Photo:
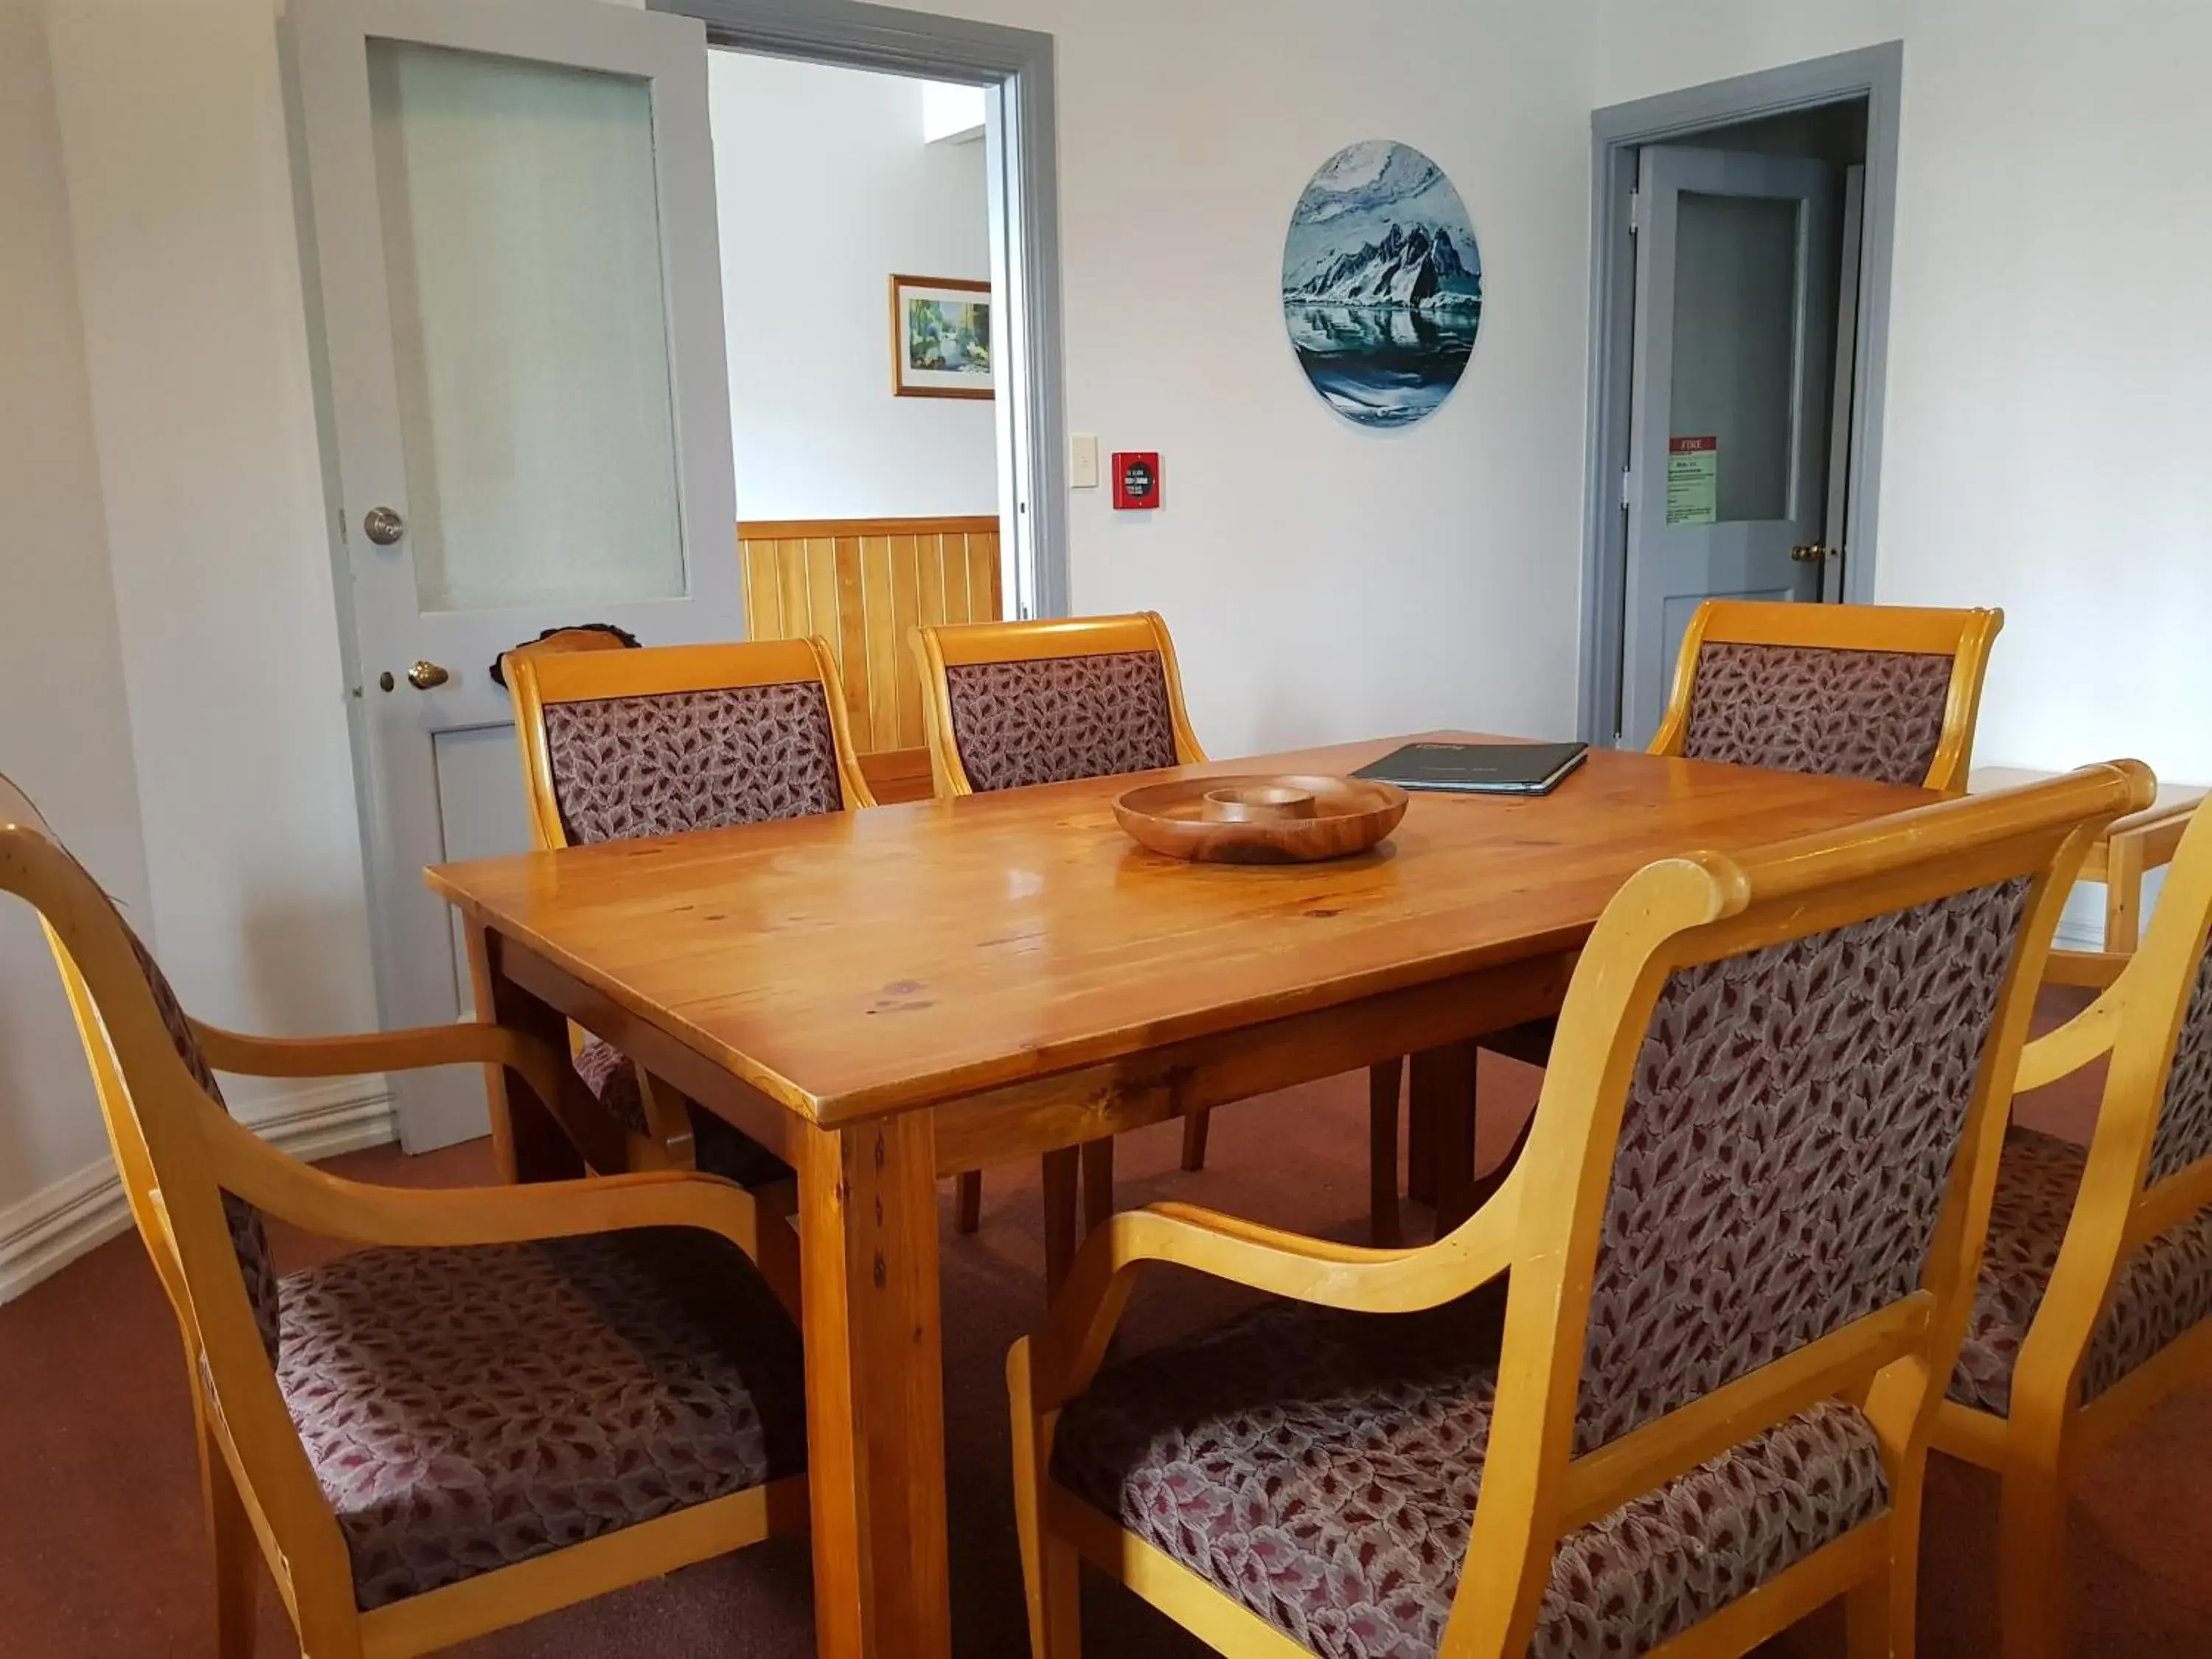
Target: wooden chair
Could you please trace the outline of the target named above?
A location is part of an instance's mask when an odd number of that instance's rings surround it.
[[[257,1545],[307,1654],[326,1659],[422,1654],[805,1524],[805,1437],[795,1238],[729,1182],[672,1172],[480,1190],[385,1190],[335,1178],[277,1152],[228,1115],[210,1069],[298,1078],[455,1064],[495,1066],[559,1110],[581,1086],[556,1054],[520,1033],[483,1024],[325,1039],[262,1040],[191,1022],[118,913],[14,787],[0,778],[0,884],[41,915],[77,1019],[131,1210],[173,1307],[185,1352],[215,1558],[219,1655],[247,1659],[254,1644]],[[368,1248],[280,1279],[270,1257],[266,1218]]]
[[[923,723],[936,794],[945,798],[1206,762],[1189,722],[1171,638],[1161,617],[1146,612],[1123,616],[919,627],[909,635],[923,687]],[[1113,1146],[1109,1139],[1081,1149],[1085,1226],[1098,1225],[1111,1211]],[[1202,1109],[1184,1119],[1182,1166],[1192,1172],[1203,1169],[1210,1119]],[[1048,1237],[1048,1283],[1055,1289],[1075,1244],[1072,1232]],[[1073,1153],[1061,1152],[1048,1159],[1048,1183],[1072,1192],[1075,1169]],[[981,1194],[981,1174],[963,1177],[960,1209],[963,1230],[970,1230]]]
[[[2002,611],[1709,600],[1701,603],[1683,638],[1667,713],[1648,752],[1914,785],[1951,793],[1965,791],[1990,649],[2002,624]]]
[[[1931,1421],[1967,1315],[2011,1076],[2058,910],[2090,836],[2150,794],[2146,769],[2124,762],[2013,794],[1958,800],[1732,858],[1702,853],[1652,864],[1623,887],[1581,956],[1527,1155],[1471,1221],[1426,1249],[1382,1252],[1299,1237],[1176,1205],[1117,1215],[1086,1243],[1043,1328],[1010,1353],[1018,1511],[1036,1659],[1075,1659],[1079,1562],[1090,1561],[1224,1653],[1280,1659],[1313,1650],[1473,1656],[1740,1655],[1838,1594],[1848,1596],[1853,1656],[1911,1653],[1920,1498]],[[1229,1326],[1099,1369],[1136,1284],[1160,1262],[1196,1270],[1274,1298]]]
[[[1868,778],[1952,793],[1965,791],[1990,649],[2002,624],[2002,611],[1707,600],[1694,613],[1681,645],[1666,715],[1647,752],[1787,770]],[[1547,1064],[1553,1023],[1547,1018],[1494,1034],[1477,1045],[1528,1063]],[[1386,1137],[1395,1152],[1398,1091],[1378,1080],[1370,1099],[1378,1168]],[[1418,1119],[1409,1152],[1409,1189],[1432,1200],[1437,1183]]]
[[[2088,1148],[2015,1126],[2005,1141],[1973,1316],[1936,1427],[1938,1447],[2001,1474],[2000,1605],[2006,1659],[2054,1659],[2066,1651],[2066,1504],[2074,1474],[2088,1456],[2183,1383],[2203,1379],[2212,1366],[2212,815],[2197,813],[2180,842],[2142,947],[2090,1009],[2024,1049],[2017,1087],[2031,1091],[2109,1055],[2101,1105]]]
[[[813,638],[620,650],[528,650],[503,659],[513,695],[533,841],[541,850],[874,805],[851,744],[842,684],[825,643]],[[609,1042],[575,1030],[576,1069],[623,1134],[630,1169],[698,1167],[755,1188],[781,1188],[793,1172],[751,1138],[645,1073]]]

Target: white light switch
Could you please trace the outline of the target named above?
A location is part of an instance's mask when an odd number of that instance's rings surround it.
[[[1070,440],[1069,487],[1073,489],[1097,489],[1099,485],[1098,443],[1095,434],[1073,434]]]

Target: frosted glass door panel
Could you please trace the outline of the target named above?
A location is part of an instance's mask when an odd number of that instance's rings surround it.
[[[1790,517],[1790,466],[1795,447],[1800,202],[1795,199],[1682,191],[1678,198],[1670,428],[1672,438],[1716,438],[1717,521],[1771,520]]]
[[[452,612],[550,603],[586,605],[682,598],[686,591],[650,86],[644,79],[377,39],[368,46],[373,138],[396,353],[414,571],[423,611]]]

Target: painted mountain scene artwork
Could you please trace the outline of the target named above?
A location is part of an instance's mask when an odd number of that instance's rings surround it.
[[[1480,250],[1463,202],[1448,178],[1425,154],[1394,141],[1367,141],[1341,149],[1315,174],[1293,212],[1283,255],[1282,297],[1291,342],[1310,382],[1334,409],[1358,423],[1385,428],[1411,424],[1433,411],[1451,393],[1468,362],[1481,317],[1482,283]]]

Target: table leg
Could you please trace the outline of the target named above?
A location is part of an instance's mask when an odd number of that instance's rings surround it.
[[[2106,911],[2104,949],[2107,954],[2131,955],[2139,945],[2141,892],[2145,866],[2143,839],[2138,832],[2112,836],[2107,852],[2106,878]]]
[[[1402,1060],[1395,1059],[1371,1066],[1369,1075],[1370,1146],[1370,1243],[1378,1248],[1396,1248],[1402,1243],[1398,1164],[1399,1128],[1404,1066]]]
[[[1477,1044],[1471,1040],[1418,1053],[1412,1057],[1408,1091],[1416,1123],[1425,1115],[1428,1163],[1437,1237],[1449,1231],[1473,1213],[1474,1204],[1474,1161]]]
[[[1079,1149],[1070,1146],[1042,1154],[1042,1193],[1045,1239],[1045,1291],[1049,1300],[1066,1278],[1080,1238],[1079,1219]]]
[[[579,1177],[587,1173],[584,1159],[555,1115],[550,1103],[542,1102],[519,1073],[487,1066],[490,1124],[497,1170],[508,1182],[550,1181]],[[500,936],[480,926],[465,923],[472,990],[480,1017],[539,1037],[562,1057],[569,1053],[568,1026],[563,1018],[534,994],[514,984],[499,971]]]
[[[800,1240],[817,1653],[824,1659],[948,1659],[951,1652],[937,1205],[933,1124],[923,1112],[840,1130],[808,1129],[800,1150]]]

